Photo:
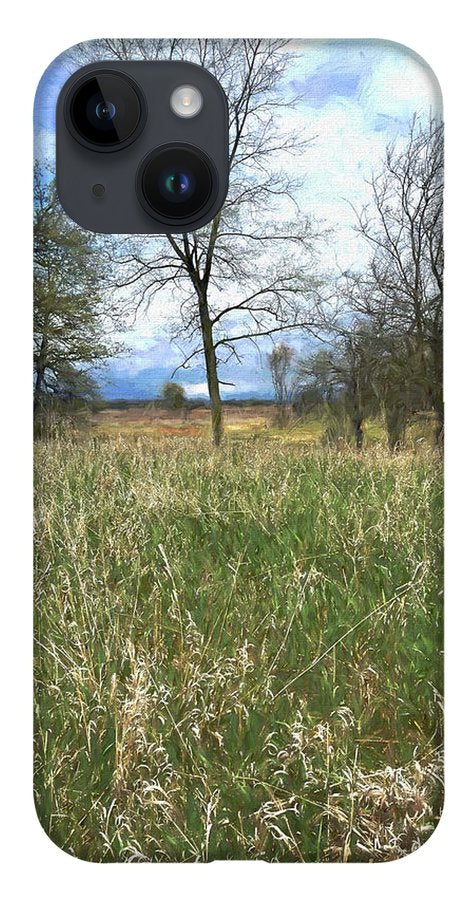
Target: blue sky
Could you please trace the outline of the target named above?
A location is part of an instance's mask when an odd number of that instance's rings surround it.
[[[365,180],[378,165],[389,142],[402,140],[413,114],[442,115],[439,87],[431,71],[421,58],[397,44],[383,41],[298,41],[291,46],[297,55],[281,88],[285,95],[300,95],[299,107],[286,114],[284,125],[306,135],[317,134],[316,140],[297,158],[279,160],[278,165],[288,168],[301,179],[302,185],[296,198],[304,214],[315,216],[332,228],[332,241],[319,262],[325,272],[337,262],[343,268],[358,265],[365,257],[365,251],[352,229],[354,219],[348,200],[358,207],[368,200],[368,188]],[[173,302],[158,299],[121,339],[129,346],[129,353],[110,362],[100,376],[104,397],[150,398],[156,395],[182,357],[179,349],[170,345],[168,321],[173,314]],[[47,70],[38,89],[35,107],[36,153],[41,157],[54,160],[54,123],[56,98],[62,85],[71,72],[71,66],[61,56]],[[223,388],[223,396],[272,396],[272,388],[265,358],[271,347],[270,341],[263,341],[259,350],[246,349],[241,366],[229,363],[222,377],[236,386]],[[176,375],[191,397],[206,396],[206,381],[203,366],[197,365]],[[287,333],[286,340],[302,352],[313,348],[306,336]]]

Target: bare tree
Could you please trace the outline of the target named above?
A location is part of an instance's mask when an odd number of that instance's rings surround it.
[[[333,355],[331,349],[320,349],[300,359],[297,365],[297,373],[299,384],[299,395],[307,395],[307,401],[304,397],[304,408],[308,410],[317,410],[323,405],[332,401],[336,391],[336,380],[333,368]]]
[[[441,441],[443,426],[443,355],[442,350],[443,328],[443,125],[433,118],[425,124],[414,117],[404,149],[394,144],[388,147],[383,167],[370,181],[372,200],[364,209],[356,212],[359,232],[372,250],[369,265],[365,272],[347,274],[344,292],[354,312],[370,323],[380,335],[399,343],[399,357],[405,341],[407,357],[411,359],[418,390],[423,386],[425,397],[423,404],[435,411],[437,422],[436,438]]]
[[[398,335],[394,333],[376,332],[374,328],[367,326],[367,362],[371,387],[375,397],[382,411],[385,421],[389,449],[394,453],[402,448],[406,427],[415,412],[428,408],[426,374],[422,375],[420,354],[414,340],[405,335]]]
[[[286,422],[289,415],[289,404],[291,400],[291,386],[292,368],[295,355],[294,349],[285,343],[279,343],[273,347],[272,351],[268,356],[268,362],[271,373],[272,379],[278,411],[278,422],[282,427]]]
[[[198,40],[160,43],[109,41],[85,46],[83,53],[121,58],[185,58],[206,67],[218,78],[228,96],[230,116],[230,186],[226,202],[209,226],[185,235],[134,239],[116,243],[116,261],[123,270],[117,287],[134,292],[137,307],[147,307],[164,290],[176,297],[180,314],[172,335],[184,349],[183,368],[202,357],[205,363],[215,445],[220,445],[223,431],[220,385],[220,370],[230,359],[241,362],[243,346],[297,327],[316,328],[316,279],[311,277],[311,249],[315,255],[315,237],[310,223],[297,215],[289,222],[289,208],[296,209],[295,197],[297,182],[286,175],[282,167],[285,154],[299,154],[305,142],[301,137],[283,130],[281,114],[294,106],[294,101],[278,91],[292,57],[284,40]]]
[[[315,406],[332,401],[339,404],[351,422],[356,449],[362,450],[364,442],[364,423],[366,418],[378,412],[379,403],[374,376],[375,372],[374,339],[366,327],[355,322],[341,328],[340,332],[334,331],[332,338],[332,346],[325,350],[321,349],[300,361],[299,370],[304,388],[313,392],[315,399]]]

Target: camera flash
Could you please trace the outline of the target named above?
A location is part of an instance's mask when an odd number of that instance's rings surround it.
[[[174,89],[171,98],[170,103],[172,111],[179,117],[188,118],[196,116],[201,110],[203,103],[202,93],[197,88],[190,85],[183,85]]]

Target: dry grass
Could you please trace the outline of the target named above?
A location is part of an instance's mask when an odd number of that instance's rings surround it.
[[[228,442],[218,455],[203,438],[92,437],[38,445],[36,452],[36,800],[40,819],[53,840],[70,853],[91,860],[199,860],[249,858],[275,860],[388,860],[404,855],[424,842],[437,823],[442,801],[441,725],[442,519],[441,463],[430,451],[391,457],[379,445],[359,457],[348,451],[328,453],[315,442],[268,441],[259,435]]]

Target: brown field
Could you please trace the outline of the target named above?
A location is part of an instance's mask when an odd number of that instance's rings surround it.
[[[132,406],[124,409],[106,408],[93,414],[90,423],[94,430],[110,436],[120,434],[130,436],[136,434],[155,436],[176,435],[181,437],[202,435],[210,426],[210,410],[204,407],[186,411],[173,411],[157,408],[152,403],[147,407]],[[275,406],[266,404],[240,407],[225,405],[224,410],[225,427],[231,431],[243,432],[258,431],[271,428],[275,414]]]
[[[210,438],[210,410],[205,407],[184,411],[172,411],[155,407],[152,402],[149,406],[131,406],[123,409],[105,408],[89,415],[83,421],[83,433],[88,434],[92,432],[102,436],[132,438],[145,436],[149,438],[180,437],[201,437]],[[330,421],[326,415],[318,418],[312,416],[292,417],[285,428],[278,427],[276,420],[276,407],[271,404],[235,406],[225,404],[223,408],[225,431],[227,437],[236,440],[251,438],[289,443],[298,443],[312,441],[339,443],[338,435],[329,435]],[[415,452],[433,444],[434,418],[426,414],[416,415],[406,430],[405,447]],[[377,444],[386,446],[385,427],[380,419],[366,421],[364,428],[364,446],[369,447]],[[341,440],[353,446],[352,436],[342,434]]]

